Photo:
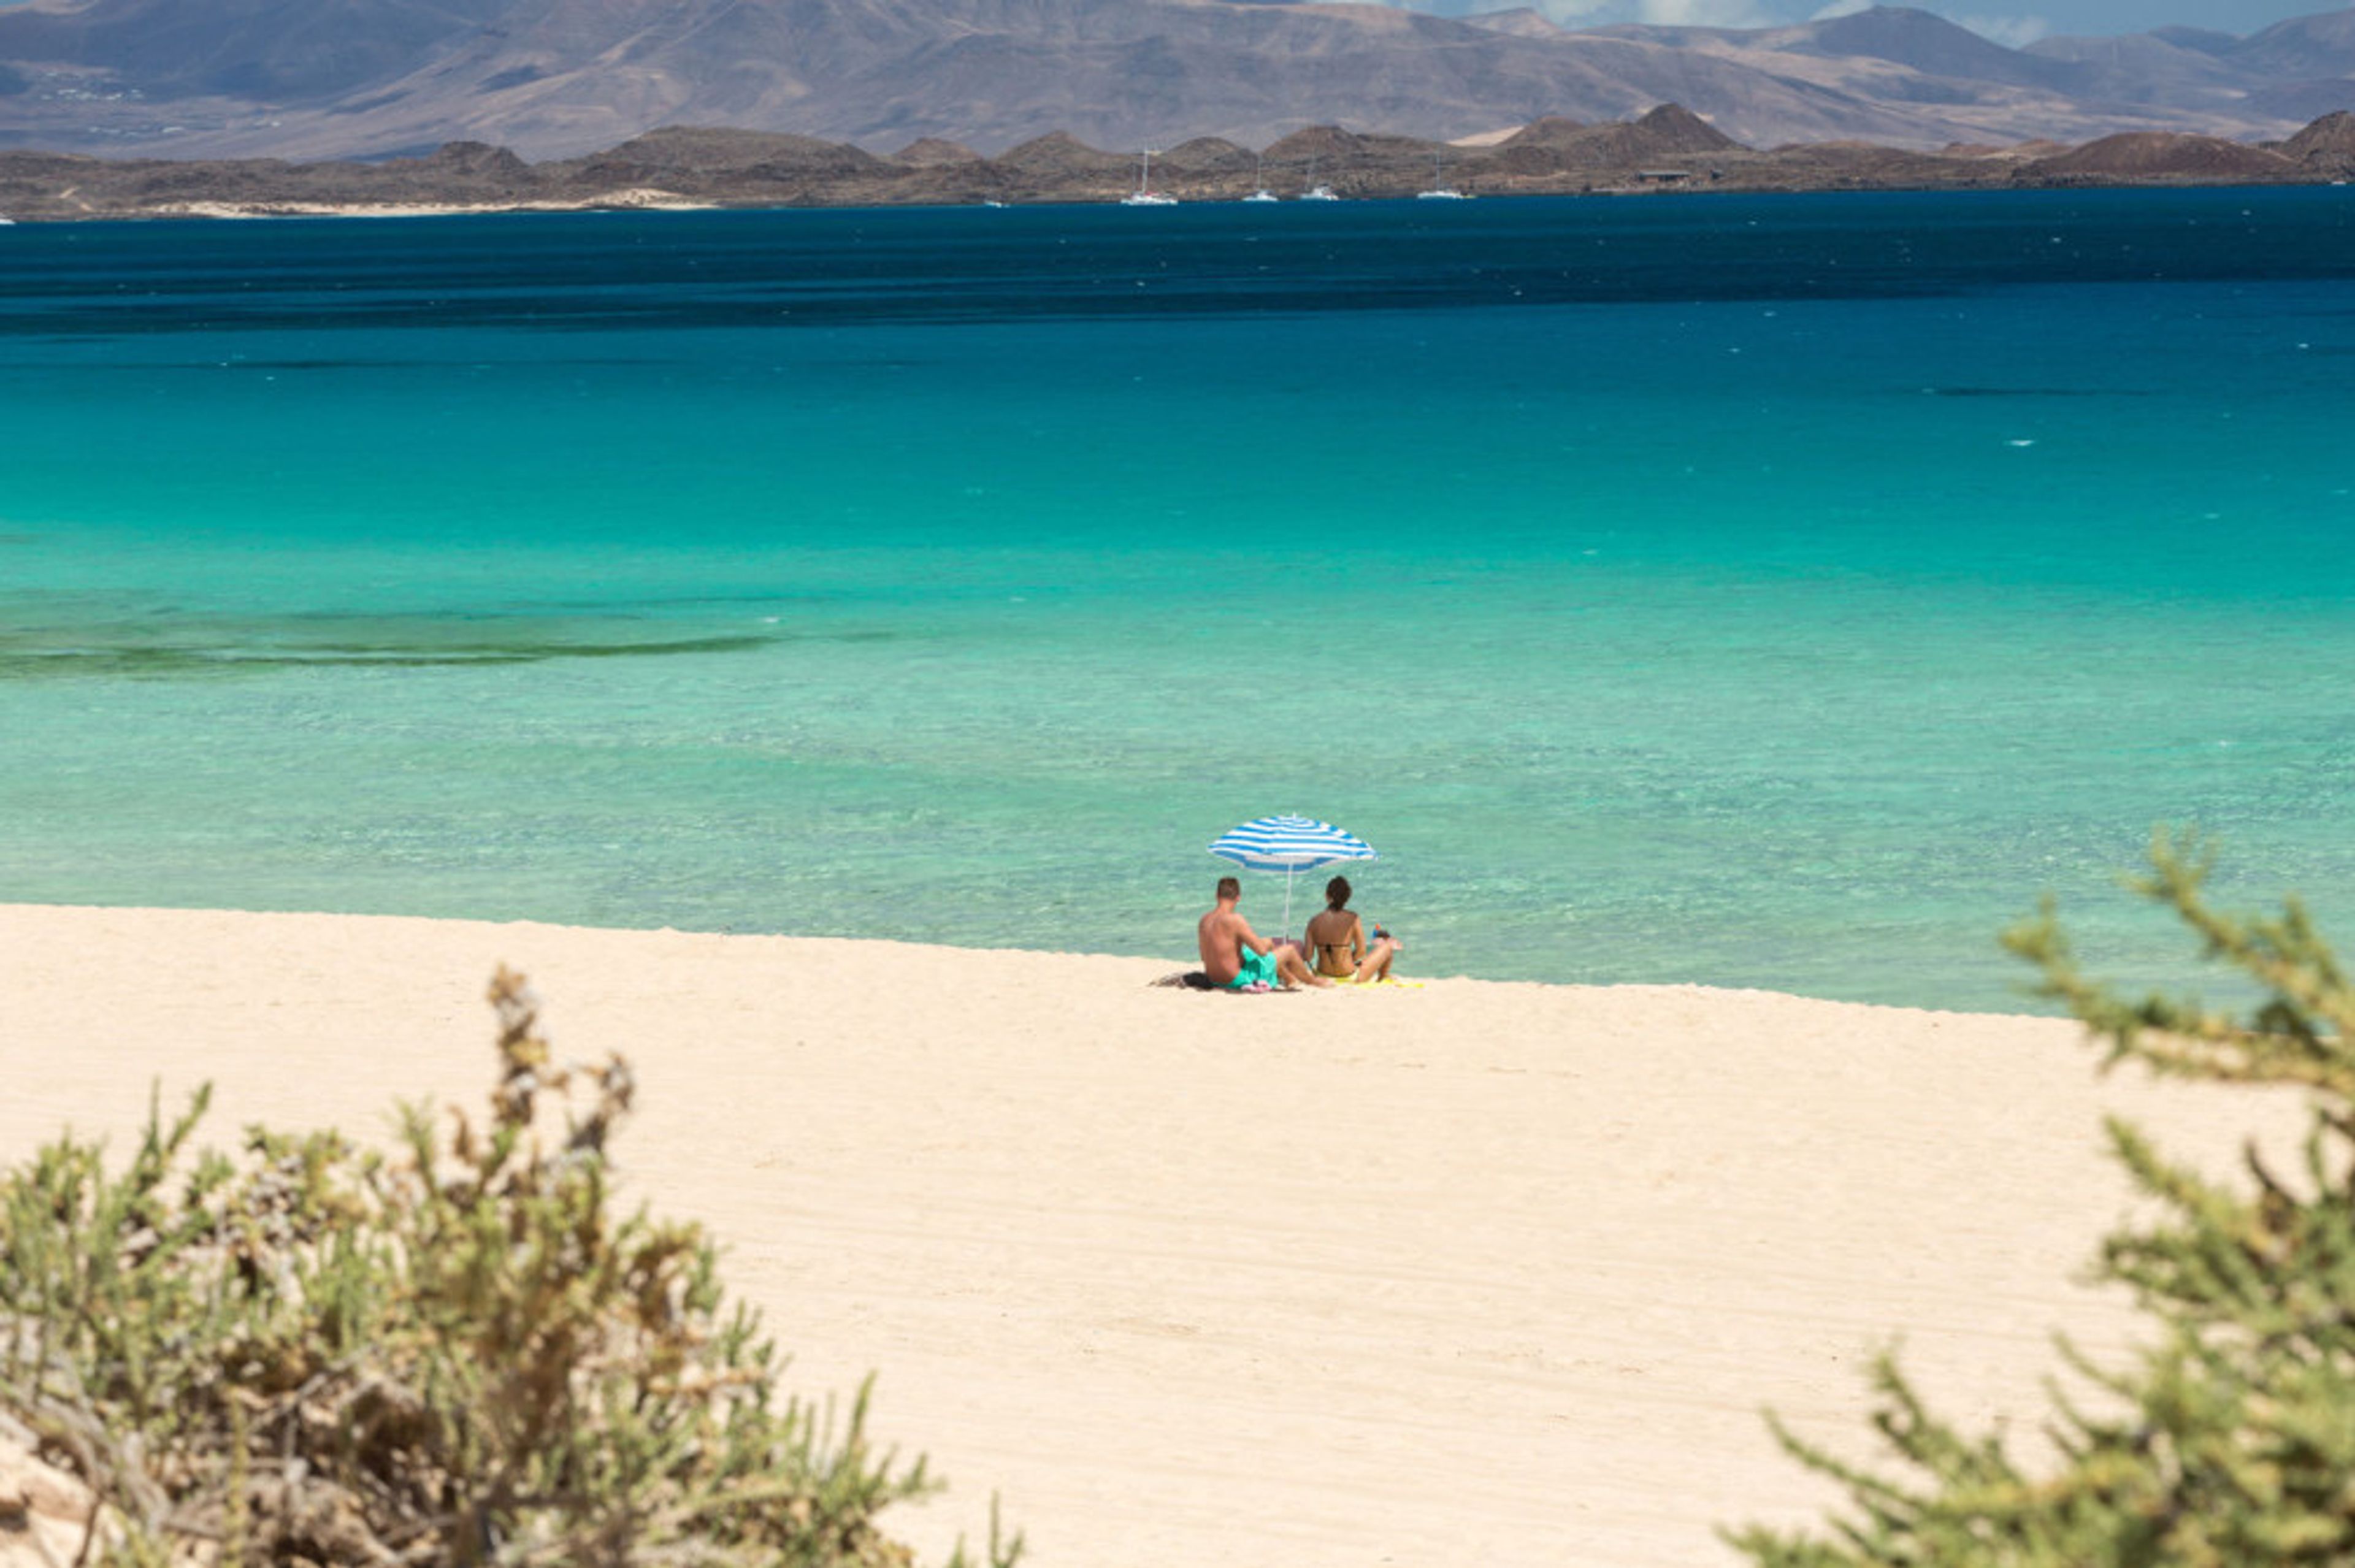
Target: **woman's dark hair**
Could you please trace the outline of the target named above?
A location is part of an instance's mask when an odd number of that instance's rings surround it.
[[[1328,881],[1326,891],[1329,908],[1336,911],[1344,910],[1352,894],[1351,885],[1345,877],[1336,876]]]

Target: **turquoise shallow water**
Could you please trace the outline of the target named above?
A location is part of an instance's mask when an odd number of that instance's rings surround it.
[[[1359,903],[1407,933],[1415,969],[1555,981],[1700,981],[1937,1006],[2026,1007],[1993,933],[2054,891],[2106,966],[2135,978],[2180,971],[2183,944],[2114,891],[2158,822],[2197,822],[2222,836],[2225,894],[2253,903],[2294,889],[2350,929],[2355,594],[2355,198],[2328,190],[1545,201],[1265,208],[649,215],[11,229],[0,254],[0,900],[399,912],[1179,955],[1219,867],[1201,848],[1233,821],[1275,810],[1329,816],[1378,844]],[[1281,884],[1253,881],[1245,911],[1273,925]]]

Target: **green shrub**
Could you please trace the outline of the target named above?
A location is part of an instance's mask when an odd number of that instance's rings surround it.
[[[2245,1018],[2186,1000],[2125,1001],[2082,974],[2051,912],[2006,935],[2007,944],[2041,968],[2043,988],[2108,1044],[2108,1062],[2137,1061],[2167,1076],[2301,1089],[2311,1100],[2311,1125],[2295,1170],[2279,1169],[2249,1148],[2246,1184],[2224,1185],[2168,1162],[2143,1135],[2114,1118],[2108,1126],[2115,1155],[2162,1217],[2111,1235],[2098,1257],[2098,1275],[2127,1285],[2158,1328],[2158,1342],[2124,1368],[2104,1369],[2072,1350],[2068,1359],[2095,1392],[2083,1408],[2062,1397],[2044,1426],[2058,1456],[2031,1474],[1996,1436],[1968,1436],[1933,1413],[1888,1357],[1877,1364],[1874,1424],[1896,1462],[1893,1476],[1850,1466],[1775,1427],[1791,1454],[1844,1487],[1850,1505],[1824,1538],[1747,1529],[1728,1539],[1765,1568],[1824,1568],[1850,1564],[2183,1565],[2343,1564],[2355,1560],[2355,991],[2295,900],[2278,918],[2238,919],[2213,911],[2200,894],[2211,859],[2197,841],[2159,837],[2139,891],[2173,910],[2198,934],[2208,958],[2231,964],[2261,987],[2264,1000]]]
[[[778,1395],[778,1357],[750,1311],[724,1307],[712,1245],[696,1227],[612,1212],[605,1147],[630,1110],[634,1082],[621,1058],[591,1069],[554,1067],[522,978],[503,969],[492,985],[502,1073],[481,1128],[458,1115],[446,1140],[427,1111],[408,1107],[395,1154],[365,1151],[334,1133],[249,1132],[243,1159],[187,1152],[209,1094],[167,1125],[156,1113],[127,1169],[111,1176],[96,1145],[62,1140],[0,1178],[0,1405],[97,1491],[107,1509],[100,1541],[113,1563],[160,1565],[176,1557],[270,1564],[788,1564],[809,1568],[906,1564],[911,1553],[877,1529],[880,1511],[933,1489],[922,1467],[873,1452],[864,1388],[842,1417]],[[1019,1553],[993,1525],[988,1561],[1001,1568]]]

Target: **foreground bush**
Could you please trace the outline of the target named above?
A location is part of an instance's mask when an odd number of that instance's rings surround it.
[[[1877,1366],[1875,1426],[1898,1463],[1893,1477],[1849,1466],[1776,1428],[1786,1449],[1846,1488],[1851,1507],[1826,1540],[1751,1530],[1729,1538],[1764,1568],[1832,1568],[1836,1565],[2246,1565],[2355,1563],[2355,991],[2295,901],[2278,919],[2241,920],[2214,912],[2200,895],[2208,859],[2194,842],[2159,840],[2141,891],[2175,911],[2200,938],[2207,956],[2235,966],[2263,987],[2264,1002],[2245,1019],[2162,997],[2129,1004],[2082,975],[2051,913],[2007,935],[2007,944],[2042,968],[2044,987],[2109,1046],[2109,1062],[2139,1061],[2167,1076],[2301,1089],[2312,1101],[2312,1123],[2296,1171],[2281,1171],[2249,1150],[2245,1187],[2222,1186],[2169,1163],[2132,1126],[2111,1121],[2115,1154],[2164,1216],[2155,1224],[2112,1234],[2100,1253],[2098,1275],[2128,1285],[2158,1328],[2158,1342],[2127,1368],[2105,1370],[2071,1356],[2094,1392],[2086,1409],[2063,1403],[2044,1427],[2059,1456],[2043,1473],[2030,1473],[1996,1436],[1970,1437],[1934,1415],[1888,1359]]]
[[[921,1460],[904,1468],[869,1447],[864,1390],[840,1422],[776,1392],[777,1358],[749,1311],[724,1309],[712,1246],[697,1228],[611,1212],[605,1147],[632,1103],[627,1065],[555,1069],[520,977],[502,970],[492,987],[502,1071],[484,1127],[458,1116],[446,1141],[425,1110],[407,1109],[397,1155],[365,1152],[334,1133],[249,1133],[244,1159],[186,1152],[208,1096],[167,1126],[156,1116],[126,1171],[110,1176],[96,1146],[64,1140],[0,1179],[0,1403],[106,1505],[91,1546],[114,1563],[528,1564],[898,1565],[911,1558],[875,1523],[884,1508],[931,1491]],[[1019,1547],[992,1539],[989,1562],[1003,1568]]]

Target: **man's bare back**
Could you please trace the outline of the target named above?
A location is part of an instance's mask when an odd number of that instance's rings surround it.
[[[1246,938],[1256,938],[1246,919],[1231,907],[1223,903],[1204,914],[1198,924],[1199,950],[1206,976],[1215,984],[1222,986],[1231,983],[1241,969],[1242,947]],[[1253,947],[1253,952],[1264,952],[1263,943]]]

